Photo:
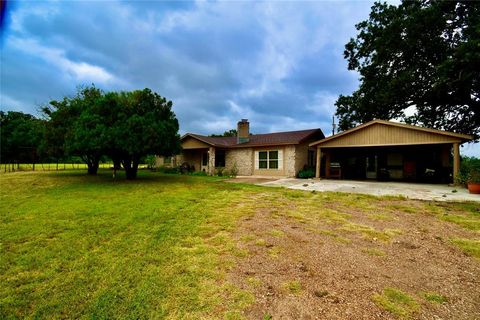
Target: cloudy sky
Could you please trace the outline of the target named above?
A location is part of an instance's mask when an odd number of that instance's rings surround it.
[[[249,118],[253,133],[304,129],[320,127],[328,136],[331,132],[331,120],[335,110],[334,103],[339,94],[350,94],[358,86],[358,75],[348,70],[343,55],[344,44],[356,34],[354,24],[367,18],[373,1],[351,1],[261,2],[239,1],[220,2],[154,1],[22,1],[9,3],[6,17],[1,32],[1,96],[0,107],[4,110],[18,110],[36,114],[39,107],[51,100],[74,94],[78,85],[93,83],[103,90],[130,90],[148,87],[172,101],[181,126],[181,132],[218,133],[234,128],[239,118]],[[478,153],[478,147],[467,146],[463,151],[467,154]]]

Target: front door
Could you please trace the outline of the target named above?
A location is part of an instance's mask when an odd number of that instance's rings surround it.
[[[377,156],[375,155],[370,155],[366,157],[366,178],[369,179],[376,179],[377,177]]]

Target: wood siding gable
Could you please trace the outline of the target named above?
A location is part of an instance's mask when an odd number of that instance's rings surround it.
[[[409,145],[433,144],[454,143],[462,143],[465,139],[448,134],[442,134],[442,132],[436,132],[418,129],[413,126],[401,126],[388,124],[388,123],[377,122],[350,132],[341,133],[337,136],[333,136],[326,139],[315,142],[309,145],[317,145],[320,147],[351,147],[374,146]]]
[[[183,149],[191,149],[208,148],[211,146],[210,145],[192,137],[187,136],[182,140],[181,145]]]

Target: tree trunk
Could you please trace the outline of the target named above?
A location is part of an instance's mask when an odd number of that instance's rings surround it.
[[[93,156],[86,156],[84,159],[84,161],[87,165],[88,174],[91,175],[96,175],[99,167],[99,157]]]
[[[121,168],[121,160],[117,158],[112,158],[113,164],[114,169],[116,170],[120,170]]]
[[[135,157],[132,158],[130,158],[126,159],[122,162],[125,170],[126,176],[127,179],[130,180],[136,179],[137,175],[139,160]]]
[[[98,160],[97,162],[93,161],[88,163],[87,162],[88,170],[88,174],[91,175],[97,175],[97,173],[99,165]]]

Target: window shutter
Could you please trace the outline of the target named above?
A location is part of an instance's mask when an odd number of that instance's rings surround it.
[[[283,150],[278,150],[278,170],[283,170]]]
[[[255,170],[258,170],[259,168],[259,151],[255,151],[254,154],[255,155],[254,158],[254,166]]]

